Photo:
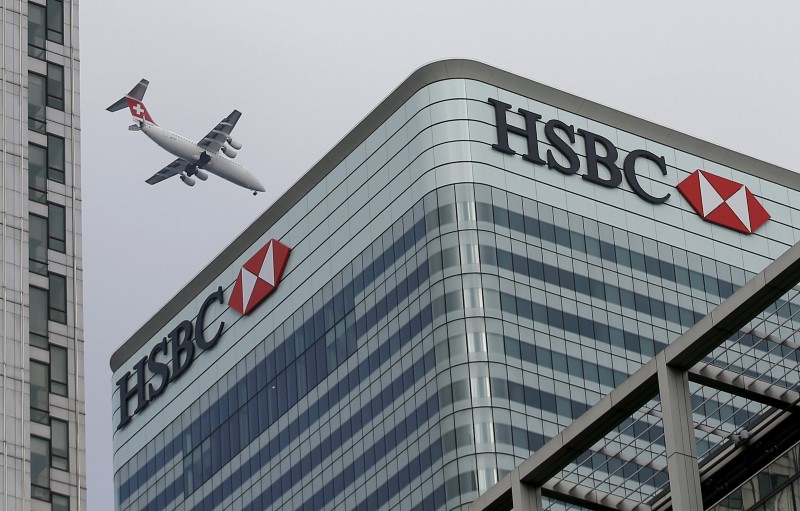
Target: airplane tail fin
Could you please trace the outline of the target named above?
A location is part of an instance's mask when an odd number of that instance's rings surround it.
[[[146,121],[152,124],[156,124],[148,112],[142,101],[149,84],[149,80],[142,79],[128,94],[107,108],[108,111],[113,112],[123,109],[127,106],[135,119],[141,121]]]

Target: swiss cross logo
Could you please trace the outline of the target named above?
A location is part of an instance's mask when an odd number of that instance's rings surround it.
[[[677,185],[677,188],[699,215],[706,220],[746,234],[751,234],[770,219],[770,215],[746,186],[699,169]]]
[[[291,249],[277,240],[272,239],[244,264],[234,285],[228,304],[232,308],[241,314],[246,315],[271,294],[279,283],[290,253]]]
[[[144,120],[154,124],[154,122],[143,103],[140,102],[131,98],[126,98],[128,106],[130,110],[131,114],[135,119]]]

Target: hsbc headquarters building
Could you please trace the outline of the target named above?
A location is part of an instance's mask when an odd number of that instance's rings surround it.
[[[799,353],[796,242],[800,241],[800,178],[791,172],[474,61],[450,60],[427,65],[411,75],[113,355],[115,488],[117,510],[512,509],[703,509],[793,509],[800,498],[800,428],[796,422]]]

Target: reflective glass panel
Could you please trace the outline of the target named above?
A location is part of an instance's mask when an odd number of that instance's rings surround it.
[[[49,248],[61,252],[65,252],[66,242],[66,230],[65,207],[60,205],[48,203],[48,220]]]
[[[62,323],[67,323],[67,314],[66,281],[65,277],[60,275],[51,273],[49,276],[49,319]]]
[[[57,43],[63,43],[64,17],[63,2],[60,0],[47,0],[47,39]]]
[[[47,274],[47,268],[48,260],[47,253],[48,247],[47,238],[48,222],[47,218],[31,214],[29,217],[29,250],[30,270],[35,273],[45,275]]]
[[[30,387],[30,394],[31,420],[37,422],[46,424],[48,422],[49,414],[49,369],[47,365],[43,363],[31,360],[30,365],[31,380]]]
[[[60,110],[64,110],[64,68],[56,64],[48,63],[47,76],[47,84],[46,88],[47,94],[47,106]]]
[[[61,346],[50,345],[51,379],[50,385],[52,393],[58,395],[67,396],[68,386],[68,373],[67,350]]]
[[[69,499],[67,496],[56,494],[52,494],[52,511],[69,511]]]
[[[65,143],[63,138],[53,135],[48,134],[47,161],[47,178],[60,183],[65,183]]]
[[[28,107],[29,127],[31,130],[44,133],[45,129],[46,115],[46,110],[45,106],[47,101],[46,88],[46,77],[35,73],[29,73],[28,87],[29,109]]]
[[[57,469],[64,470],[69,470],[69,459],[68,423],[57,419],[51,419],[51,446],[52,466]]]
[[[28,42],[29,46],[28,51],[29,55],[35,58],[41,59],[45,59],[45,42],[46,38],[45,17],[45,7],[39,5],[32,2],[28,3]]]
[[[32,497],[36,499],[49,501],[50,476],[49,471],[50,466],[49,443],[47,439],[31,436],[30,442],[31,448],[31,473]]]
[[[29,198],[34,201],[42,203],[46,202],[47,186],[47,157],[49,146],[46,148],[29,143]],[[62,154],[63,152],[63,141],[62,143]]]
[[[49,333],[48,324],[48,290],[30,286],[30,341],[31,345],[46,349],[48,348],[48,337]]]

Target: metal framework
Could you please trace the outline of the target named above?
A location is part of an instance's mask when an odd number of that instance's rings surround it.
[[[544,511],[544,497],[594,510],[643,510],[671,508],[682,511],[703,510],[698,436],[716,458],[756,437],[756,430],[746,431],[743,424],[732,425],[734,414],[743,413],[750,419],[760,419],[760,428],[769,429],[792,411],[798,411],[800,378],[798,345],[792,340],[798,333],[800,310],[794,300],[800,293],[795,287],[800,281],[800,247],[798,243],[671,344],[472,503],[471,511],[513,510],[518,511]],[[593,470],[603,458],[608,477],[599,481]],[[704,462],[704,471],[712,472],[720,467]],[[657,476],[665,470],[669,478],[660,483]],[[653,434],[663,448],[653,450]],[[637,428],[630,427],[635,421],[646,418]],[[631,472],[640,483],[629,484]],[[626,469],[612,468],[627,463]]]

